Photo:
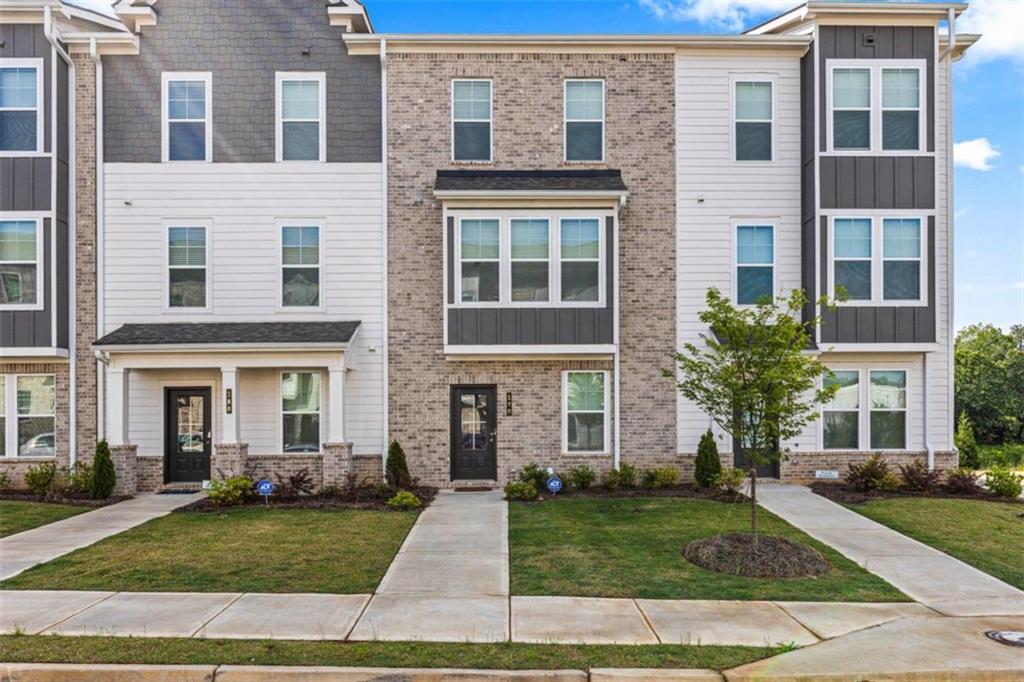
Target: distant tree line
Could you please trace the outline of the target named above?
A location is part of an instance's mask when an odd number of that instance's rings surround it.
[[[979,444],[1024,443],[1024,325],[1013,325],[1007,333],[990,324],[968,326],[959,332],[955,341],[954,357],[955,367],[955,409],[958,422],[964,413],[969,420]]]

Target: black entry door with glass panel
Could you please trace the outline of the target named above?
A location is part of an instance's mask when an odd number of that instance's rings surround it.
[[[184,482],[199,482],[210,479],[211,441],[211,393],[209,388],[175,388],[166,390],[165,447],[165,482],[171,483]]]
[[[496,386],[457,386],[451,388],[451,480],[496,480]]]

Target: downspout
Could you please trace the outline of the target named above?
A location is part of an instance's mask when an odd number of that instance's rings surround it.
[[[382,358],[382,471],[386,472],[387,454],[389,443],[389,355],[388,344],[389,326],[388,313],[389,279],[388,172],[387,61],[387,38],[381,38],[380,43],[381,89],[381,181],[382,269],[382,327],[383,331],[381,348]]]
[[[620,287],[619,276],[619,211],[616,211],[614,222],[614,257],[613,261],[615,279],[613,293],[613,310],[614,314],[613,339],[614,346],[613,379],[613,405],[614,433],[613,456],[613,468],[619,471],[621,454],[620,441],[621,432],[620,423],[620,352],[619,291]],[[620,210],[624,204],[620,201]]]
[[[924,440],[927,456],[927,467],[928,471],[934,471],[935,465],[934,449],[931,443],[929,423],[929,361],[930,353],[926,351],[923,355],[923,416]]]
[[[96,221],[96,242],[95,247],[96,269],[96,334],[102,335],[104,327],[104,262],[105,244],[104,235],[105,223],[103,150],[104,146],[103,71],[102,61],[98,52],[96,40],[92,39],[90,43],[90,54],[95,66],[95,128],[96,132],[95,151],[96,175],[95,179],[96,193],[95,205]],[[106,402],[105,387],[105,371],[98,363],[96,368],[97,394],[96,401],[97,439],[105,439],[105,406]]]
[[[951,8],[949,12],[949,44],[944,52],[946,67],[946,105],[947,109],[945,138],[946,164],[946,202],[947,206],[946,227],[946,251],[948,259],[946,289],[947,302],[946,339],[946,369],[950,387],[947,394],[947,432],[951,435],[948,442],[951,446],[952,436],[955,429],[954,414],[955,376],[953,356],[955,295],[954,288],[955,258],[954,247],[955,225],[954,166],[952,149],[953,137],[953,89],[952,76],[953,50],[956,45],[955,14]]]
[[[956,23],[956,11],[951,7],[948,11],[947,19],[949,36],[947,48],[940,53],[938,63],[940,63],[953,52],[957,44],[956,31],[955,23]]]

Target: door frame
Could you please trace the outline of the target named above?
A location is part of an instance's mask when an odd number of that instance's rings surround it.
[[[213,453],[212,436],[214,430],[212,404],[213,390],[212,386],[164,386],[163,405],[163,484],[171,484],[170,475],[171,471],[170,464],[172,434],[170,432],[170,427],[175,421],[172,416],[171,396],[172,392],[187,392],[205,395],[204,412],[204,421],[211,435],[210,439],[205,441],[204,445],[206,452],[209,468],[206,473],[206,479],[212,478],[212,457]]]
[[[739,461],[741,454],[742,448],[736,439],[732,438],[733,467],[740,468],[745,472],[749,469],[748,465],[744,463],[741,467]],[[780,478],[780,467],[781,461],[778,459],[768,463],[771,468],[771,473],[767,474],[758,473],[758,478]]]
[[[455,479],[455,467],[457,451],[457,414],[455,397],[457,391],[473,390],[478,391],[486,390],[491,391],[494,397],[492,404],[492,411],[489,417],[493,433],[497,434],[498,413],[497,408],[497,384],[452,384],[449,391],[449,439],[450,443],[449,462],[449,481],[465,479]],[[492,471],[493,476],[489,479],[478,479],[482,480],[497,480],[498,441],[495,434],[493,446],[494,453]]]

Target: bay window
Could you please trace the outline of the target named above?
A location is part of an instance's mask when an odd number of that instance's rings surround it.
[[[500,225],[498,220],[485,219],[481,220],[467,220],[461,222],[461,240],[460,244],[461,262],[461,289],[463,302],[498,302],[500,298]]]
[[[321,390],[321,376],[319,372],[286,372],[282,374],[281,387],[282,439],[283,452],[287,453],[302,452],[319,452],[321,436],[320,424]]]
[[[594,302],[599,300],[600,260],[600,222],[596,219],[562,219],[560,223],[561,245],[560,253],[561,263],[561,301],[566,302]]]
[[[545,219],[512,219],[510,223],[511,237],[511,300],[515,302],[531,301],[536,302],[547,302],[549,298],[549,221]]]
[[[608,417],[609,395],[609,377],[606,371],[565,371],[563,375],[563,437],[564,451],[574,453],[606,453],[609,449],[609,421]]]

